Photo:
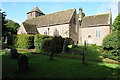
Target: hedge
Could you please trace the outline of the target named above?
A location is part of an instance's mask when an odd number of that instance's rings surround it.
[[[35,48],[38,52],[43,49],[42,48],[41,46],[44,39],[47,38],[52,37],[50,36],[43,35],[39,34],[35,34],[37,35],[34,35],[34,42]]]
[[[25,49],[29,49],[34,47],[34,36],[33,35],[23,34],[19,34],[21,35],[17,35],[16,44],[15,43],[16,47]]]

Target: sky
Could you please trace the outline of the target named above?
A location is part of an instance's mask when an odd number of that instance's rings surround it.
[[[89,2],[91,1],[87,2],[84,1],[80,2],[68,2],[70,1],[66,2],[31,2],[33,1],[29,2],[11,2],[7,1],[9,2],[5,1],[7,2],[1,2],[0,4],[0,8],[2,8],[2,11],[6,12],[7,16],[6,16],[7,18],[19,23],[20,24],[26,20],[27,19],[27,15],[26,13],[30,11],[35,7],[38,6],[40,10],[44,12],[46,14],[48,14],[56,12],[65,10],[70,9],[76,9],[78,14],[79,10],[80,6],[81,7],[83,8],[83,12],[84,12],[86,16],[96,15],[97,14],[106,13],[110,12],[110,10],[112,11],[113,19],[113,21],[116,16],[117,16],[118,12],[118,2],[110,2],[112,1],[108,2],[110,1],[102,2],[95,2],[93,1]]]

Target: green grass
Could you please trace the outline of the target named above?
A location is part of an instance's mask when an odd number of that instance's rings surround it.
[[[81,64],[81,61],[76,59],[72,59],[62,58],[55,57],[53,61],[50,61],[47,56],[45,56],[37,54],[27,54],[29,53],[25,54],[29,56],[29,65],[30,69],[28,71],[19,73],[15,73],[17,64],[17,60],[12,59],[11,60],[9,56],[3,55],[2,54],[3,60],[3,78],[120,78],[120,77],[117,71],[118,71],[117,66],[118,68],[118,64],[113,64],[101,62],[97,62],[89,61],[88,60],[87,65],[85,65]]]
[[[102,49],[101,47],[89,45],[87,48],[86,61],[87,65],[82,64],[82,56],[81,54],[83,50],[83,46],[81,46],[73,48],[70,49],[70,53],[66,54],[61,54],[55,55],[53,62],[48,59],[48,56],[44,56],[44,55],[40,53],[36,54],[31,54],[35,52],[35,50],[34,49],[30,50],[22,49],[18,49],[18,52],[22,54],[25,54],[29,56],[29,69],[27,71],[18,73],[15,72],[17,68],[17,60],[9,58],[11,57],[7,55],[3,55],[4,54],[4,51],[2,51],[0,52],[2,55],[1,54],[0,56],[2,56],[3,74],[2,73],[3,78],[120,78],[120,72],[119,63],[115,64],[112,64],[117,62],[111,61],[113,60],[103,58],[102,55]],[[110,62],[111,63],[106,63],[106,62]]]

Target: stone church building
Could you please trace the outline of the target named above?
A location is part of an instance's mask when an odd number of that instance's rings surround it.
[[[68,37],[72,39],[75,43],[78,43],[83,44],[85,40],[86,40],[88,44],[94,44],[101,45],[102,43],[103,38],[108,34],[111,33],[112,27],[112,21],[111,12],[109,13],[96,15],[90,16],[85,16],[85,14],[83,12],[82,8],[79,9],[79,13],[78,15],[76,9],[70,9],[62,11],[49,14],[45,14],[37,7],[36,7],[31,10],[31,11],[27,13],[27,18],[21,25],[19,29],[17,34],[42,34],[52,36],[57,36]]]

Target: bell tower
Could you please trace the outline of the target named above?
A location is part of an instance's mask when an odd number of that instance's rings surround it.
[[[34,18],[39,16],[46,15],[37,7],[33,8],[30,12],[27,13],[27,19],[29,19]]]

